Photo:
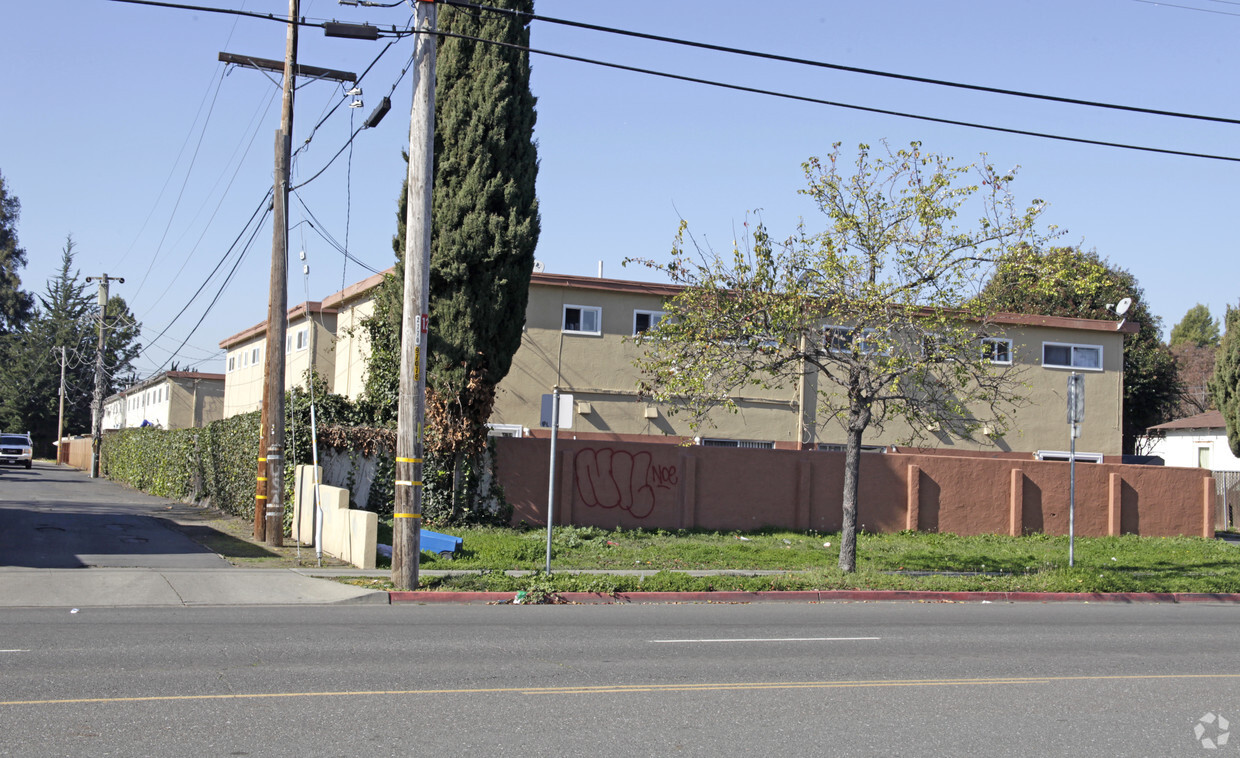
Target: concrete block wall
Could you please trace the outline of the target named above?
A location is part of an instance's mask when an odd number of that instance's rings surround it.
[[[320,484],[317,489],[322,510],[322,552],[364,569],[376,568],[376,552],[378,516],[372,512],[349,509],[349,491],[343,488]],[[296,475],[292,537],[304,544],[314,544],[315,531],[314,522],[315,480],[322,475],[322,467],[297,466]]]

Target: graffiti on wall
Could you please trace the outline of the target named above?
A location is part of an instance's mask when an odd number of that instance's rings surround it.
[[[574,457],[575,478],[578,497],[583,504],[590,507],[617,508],[627,511],[634,517],[640,519],[648,517],[655,508],[657,490],[669,490],[679,482],[676,466],[653,465],[651,453],[644,451],[635,453],[609,448],[583,448]]]

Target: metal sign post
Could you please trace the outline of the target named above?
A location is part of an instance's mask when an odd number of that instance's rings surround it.
[[[561,402],[561,397],[558,384],[553,389],[551,399],[549,419],[551,431],[547,516],[546,551],[546,560],[545,571],[547,575],[551,575],[551,562],[553,531],[553,522],[556,476],[556,447],[558,431],[561,425],[559,421]]]
[[[1069,568],[1074,566],[1075,475],[1075,439],[1080,436],[1080,429],[1084,416],[1084,398],[1083,375],[1074,372],[1068,376],[1067,418],[1070,428],[1070,449],[1069,453],[1070,471],[1069,547]]]

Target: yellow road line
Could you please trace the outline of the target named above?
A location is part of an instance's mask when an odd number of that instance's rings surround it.
[[[857,680],[806,682],[756,682],[677,684],[597,685],[530,688],[486,688],[259,693],[181,695],[20,700],[0,701],[0,706],[127,703],[290,698],[486,694],[556,695],[573,694],[614,694],[668,692],[868,688],[895,687],[1011,685],[1043,684],[1073,682],[1238,679],[1240,674],[1167,674],[1163,675],[1100,675],[893,680]]]

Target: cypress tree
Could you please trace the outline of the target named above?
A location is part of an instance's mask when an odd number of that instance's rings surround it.
[[[450,452],[459,471],[461,459],[482,448],[498,382],[506,375],[520,343],[539,227],[535,186],[538,164],[533,136],[536,98],[530,93],[528,52],[460,37],[440,37],[436,62],[436,97],[428,354],[428,451]],[[379,421],[392,421],[398,384],[400,323],[403,282],[406,186],[398,204],[398,229],[393,241],[397,273],[385,281],[376,297],[375,316],[367,324],[372,346],[365,399]],[[440,31],[522,47],[529,45],[529,29],[509,15],[442,6],[439,13]],[[532,14],[533,0],[501,0],[494,5]]]
[[[1228,305],[1224,320],[1225,332],[1217,353],[1214,373],[1209,385],[1216,407],[1220,410],[1224,418],[1229,446],[1233,455],[1240,456],[1240,308]]]

